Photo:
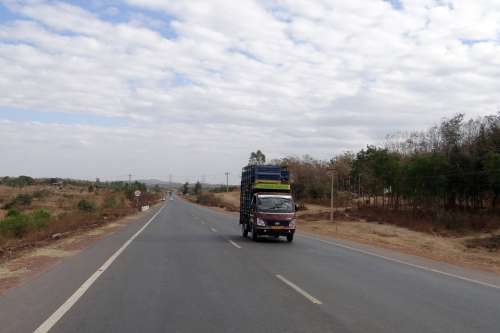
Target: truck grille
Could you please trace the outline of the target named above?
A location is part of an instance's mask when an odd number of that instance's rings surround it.
[[[265,221],[267,226],[287,226],[289,225],[289,221],[277,221],[267,220]]]

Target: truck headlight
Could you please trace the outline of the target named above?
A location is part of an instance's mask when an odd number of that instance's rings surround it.
[[[256,223],[258,226],[266,226],[266,224],[264,220],[260,218],[257,218]]]
[[[296,225],[296,219],[292,219],[289,223],[289,227],[295,227]]]

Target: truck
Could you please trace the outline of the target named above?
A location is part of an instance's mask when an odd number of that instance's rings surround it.
[[[259,237],[264,235],[278,238],[284,235],[289,243],[293,241],[296,225],[296,214],[297,206],[293,200],[290,182],[290,175],[287,168],[279,165],[247,165],[242,169],[240,200],[240,215],[239,222],[241,226],[242,236],[247,237],[250,232],[252,240],[258,241]]]

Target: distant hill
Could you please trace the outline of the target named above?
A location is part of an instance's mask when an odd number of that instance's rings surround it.
[[[178,188],[182,186],[182,184],[177,182],[170,182],[157,179],[141,179],[137,181],[144,183],[148,186],[153,186],[158,185],[162,187],[174,188]]]

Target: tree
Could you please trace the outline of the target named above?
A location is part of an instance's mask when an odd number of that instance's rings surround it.
[[[200,182],[198,181],[197,181],[194,187],[194,194],[196,195],[200,194],[202,190],[202,186]]]
[[[439,197],[444,199],[447,187],[447,178],[445,174],[448,167],[446,157],[441,153],[427,153],[425,154],[419,154],[412,157],[408,160],[403,171],[404,177],[403,188],[405,197],[411,200],[413,208],[425,205],[427,207],[440,205]]]
[[[489,178],[491,189],[493,193],[492,204],[492,208],[495,209],[497,200],[500,196],[500,153],[491,153],[488,158],[486,162],[486,168]]]
[[[344,152],[342,155],[338,155],[331,159],[330,162],[331,166],[335,170],[335,174],[340,177],[344,178],[348,178],[351,174],[352,170],[352,166],[355,155],[351,152]]]
[[[188,194],[189,188],[189,183],[188,182],[184,183],[184,184],[182,188],[182,192],[184,195]]]
[[[352,165],[352,179],[361,180],[362,186],[362,191],[370,196],[374,197],[375,203],[377,203],[379,197],[382,197],[382,202],[385,206],[385,194],[390,192],[390,201],[396,205],[398,204],[400,177],[401,179],[401,156],[399,153],[391,152],[386,149],[369,146],[365,149],[361,150],[357,155]]]
[[[28,176],[22,176],[24,175],[17,177],[6,177],[2,179],[2,183],[8,186],[15,187],[23,187],[31,185],[33,185],[35,182],[33,178]]]
[[[461,131],[463,123],[464,114],[456,114],[453,118],[445,120],[441,123],[440,130],[443,143],[443,147],[448,156],[454,152],[456,152],[460,142],[463,136]]]
[[[254,165],[261,165],[265,164],[266,160],[266,156],[259,150],[258,150],[255,152],[250,153],[249,164]]]

